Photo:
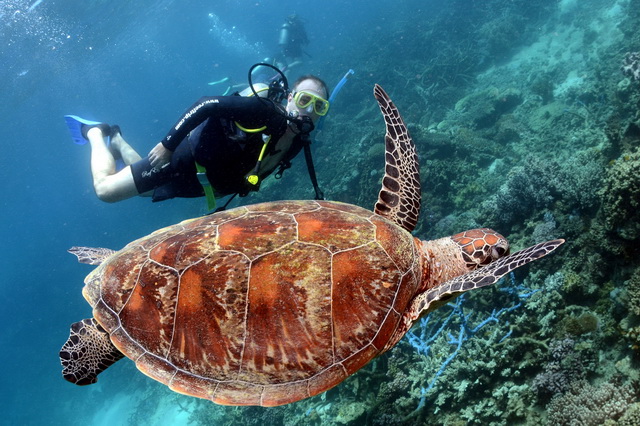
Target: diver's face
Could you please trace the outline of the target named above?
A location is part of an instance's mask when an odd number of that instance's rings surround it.
[[[306,116],[310,117],[315,124],[319,116],[314,109],[313,103],[304,108],[299,107],[294,100],[295,93],[303,91],[320,97],[327,100],[327,95],[321,85],[314,80],[308,79],[309,80],[304,80],[297,85],[292,93],[288,96],[286,109],[288,113],[297,111],[299,117]]]

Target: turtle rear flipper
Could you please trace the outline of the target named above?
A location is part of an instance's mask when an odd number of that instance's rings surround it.
[[[72,324],[69,338],[62,348],[59,354],[63,369],[62,373],[65,380],[81,386],[96,383],[97,375],[124,356],[112,343],[107,332],[99,325],[95,319],[89,318]]]
[[[78,262],[87,264],[92,265],[99,265],[107,258],[117,252],[110,249],[105,248],[101,248],[85,247],[74,246],[67,251],[73,254],[78,258]]]

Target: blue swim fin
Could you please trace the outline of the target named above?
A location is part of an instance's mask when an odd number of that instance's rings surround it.
[[[71,115],[65,115],[64,118],[72,138],[75,144],[82,145],[87,144],[88,140],[82,135],[82,125],[99,125],[103,123],[97,122],[81,118],[77,116]]]
[[[88,141],[82,133],[82,125],[106,127],[107,131],[102,130],[105,134],[107,147],[111,149],[111,128],[104,123],[89,120],[73,115],[65,115],[64,118],[73,140],[77,145],[85,145]],[[122,169],[126,166],[122,158],[114,152],[114,158],[116,161],[116,168],[118,171]],[[117,131],[120,131],[118,126]]]

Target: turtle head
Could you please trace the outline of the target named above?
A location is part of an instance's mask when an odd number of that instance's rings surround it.
[[[471,271],[488,264],[509,254],[509,244],[505,237],[495,231],[488,228],[478,228],[456,234],[450,238],[460,247],[460,252],[467,268]]]
[[[423,271],[422,276],[422,282],[417,293],[434,288],[451,279],[485,267],[499,259],[509,255],[509,244],[505,237],[493,230],[486,228],[478,228],[465,231],[451,236],[429,241],[421,241],[419,246],[421,251]]]
[[[420,242],[423,270],[421,286],[407,311],[407,317],[413,322],[423,314],[441,306],[464,292],[494,284],[502,277],[519,267],[547,255],[564,243],[563,239],[553,240],[537,244],[509,255],[509,244],[503,236],[487,227],[467,231],[437,240]]]

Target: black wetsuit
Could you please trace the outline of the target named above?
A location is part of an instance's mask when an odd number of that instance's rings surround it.
[[[226,96],[222,97],[203,97],[185,113],[161,142],[168,149],[173,152],[171,162],[161,169],[151,167],[148,157],[141,160],[131,166],[137,190],[141,193],[154,189],[153,201],[160,201],[175,197],[197,197],[205,195],[203,189],[197,178],[196,162],[205,167],[208,179],[218,197],[235,193],[245,194],[248,192],[245,176],[254,169],[264,143],[262,134],[270,135],[271,139],[268,145],[267,154],[282,155],[284,162],[288,161],[300,151],[301,145],[296,137],[288,153],[279,153],[274,151],[275,145],[286,131],[287,120],[274,109],[283,107],[265,99],[261,100],[253,97]],[[274,171],[274,166],[269,170],[260,169],[259,175],[262,179]],[[246,129],[257,129],[267,126],[260,132],[252,133],[242,131],[237,124]]]

